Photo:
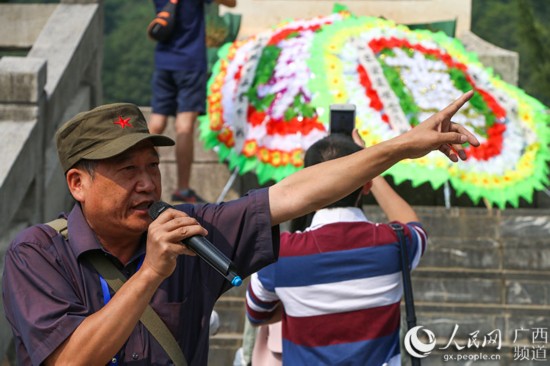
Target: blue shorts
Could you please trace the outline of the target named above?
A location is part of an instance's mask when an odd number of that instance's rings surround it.
[[[201,115],[205,113],[207,72],[185,71],[155,70],[153,74],[152,89],[153,94],[152,99],[152,112],[158,114],[175,116],[178,112],[197,112]]]

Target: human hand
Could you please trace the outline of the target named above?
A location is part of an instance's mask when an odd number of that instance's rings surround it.
[[[359,133],[357,128],[354,128],[352,132],[352,138],[355,143],[359,146],[363,148],[365,148],[365,143],[361,137]]]
[[[194,256],[196,254],[185,245],[182,244],[182,240],[197,235],[205,236],[209,233],[200,225],[197,220],[180,211],[171,208],[164,211],[149,225],[147,239],[147,247],[146,256],[143,265],[154,270],[157,275],[163,278],[170,276],[175,269],[177,257],[182,254]]]
[[[456,113],[473,95],[473,91],[469,91],[442,110],[433,115],[409,131],[397,137],[404,147],[405,158],[418,158],[423,156],[436,149],[445,154],[451,161],[456,162],[460,159],[465,160],[466,155],[462,144],[468,143],[474,146],[479,146],[479,142],[476,137],[463,126],[451,121],[452,118]]]

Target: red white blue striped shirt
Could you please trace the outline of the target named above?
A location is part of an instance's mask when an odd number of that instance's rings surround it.
[[[310,228],[303,232],[281,234],[280,254],[278,262],[266,267],[251,277],[246,299],[248,317],[252,323],[260,324],[270,317],[280,301],[284,305],[283,322],[283,363],[290,365],[400,365],[399,345],[400,301],[402,293],[401,264],[397,237],[389,225],[369,222],[360,208],[325,208],[315,214]],[[427,237],[421,225],[415,222],[404,225],[411,268],[416,268],[426,247]]]

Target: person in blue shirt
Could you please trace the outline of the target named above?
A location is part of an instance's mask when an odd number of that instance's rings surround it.
[[[152,114],[149,120],[149,128],[152,134],[161,134],[165,129],[169,115],[175,117],[177,177],[177,188],[172,195],[172,200],[193,203],[205,201],[190,188],[191,167],[193,162],[194,140],[194,127],[197,117],[205,112],[207,74],[207,57],[205,33],[205,4],[212,0],[179,0],[176,9],[175,25],[171,36],[166,42],[158,42],[155,49],[154,60],[155,67],[152,83]],[[214,0],[220,4],[229,7],[236,7],[236,0]],[[165,6],[168,0],[154,0],[157,13]]]

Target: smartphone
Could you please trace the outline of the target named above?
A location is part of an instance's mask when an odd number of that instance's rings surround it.
[[[356,106],[353,104],[331,104],[330,107],[330,128],[329,133],[333,134],[337,133],[344,134],[351,136],[355,125]]]

